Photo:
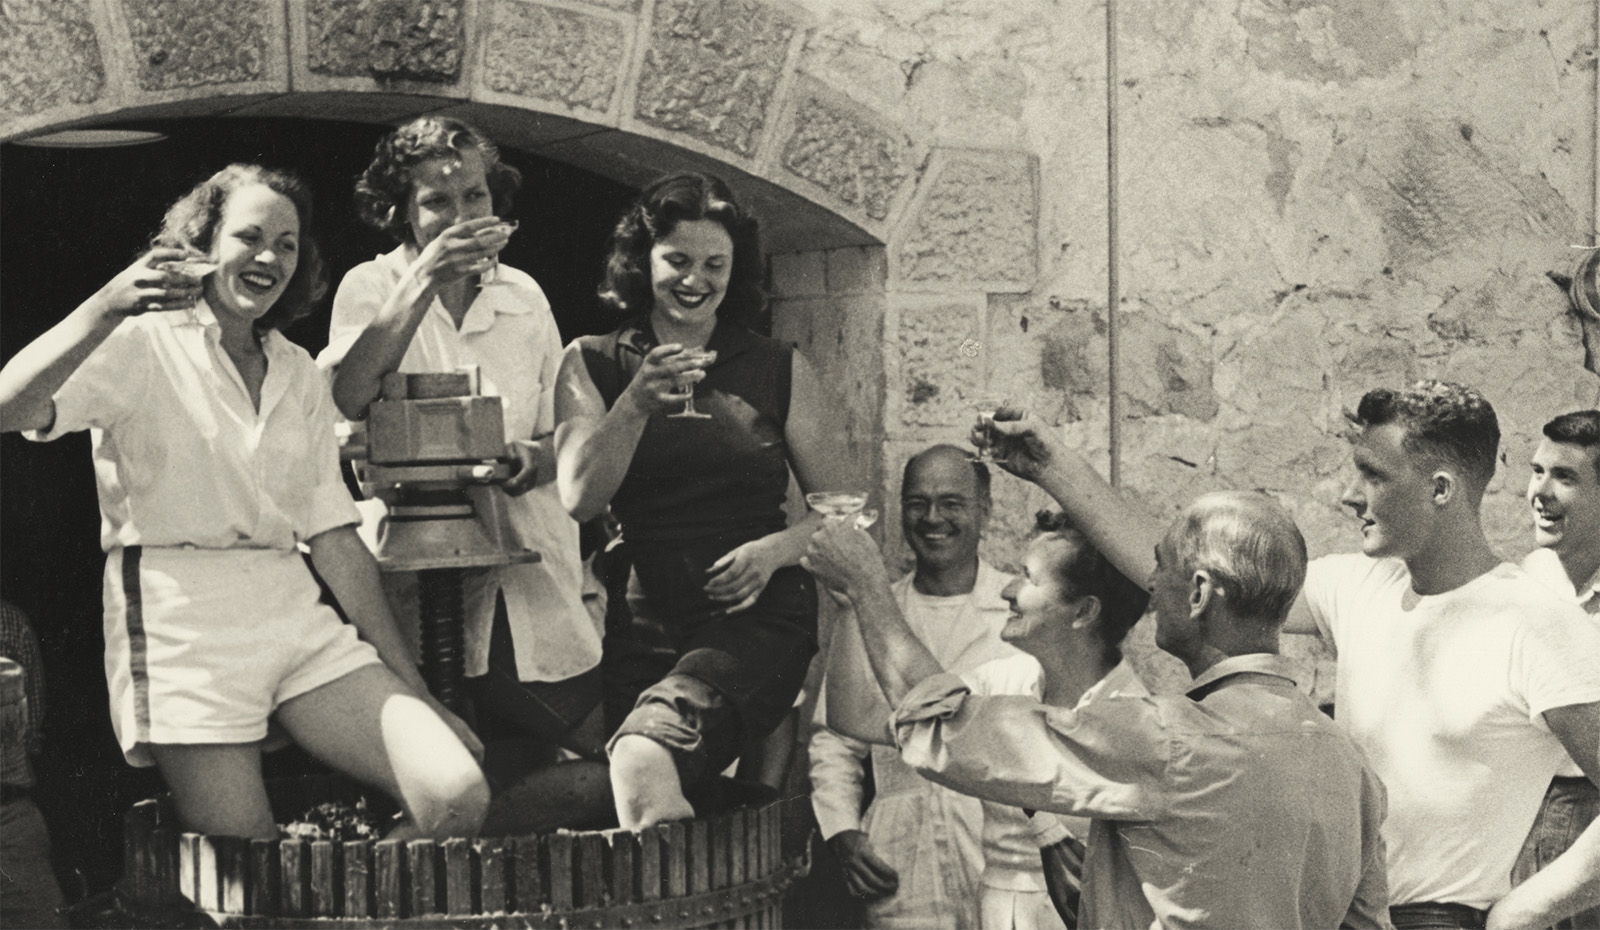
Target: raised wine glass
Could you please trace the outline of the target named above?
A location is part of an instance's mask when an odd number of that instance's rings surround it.
[[[699,419],[710,418],[710,414],[697,411],[694,406],[694,381],[679,381],[679,391],[684,399],[684,407],[682,411],[666,415],[670,418],[694,418]],[[714,363],[718,353],[712,350],[698,349],[685,349],[678,357],[693,364],[696,368],[703,369]]]
[[[820,513],[829,521],[838,522],[852,516],[861,515],[868,497],[867,492],[840,491],[809,492],[805,496],[807,504]]]

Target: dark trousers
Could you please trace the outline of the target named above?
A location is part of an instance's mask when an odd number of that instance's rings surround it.
[[[1565,852],[1600,812],[1600,791],[1585,777],[1556,777],[1550,785],[1532,829],[1514,866],[1511,879],[1514,886],[1524,881]],[[1595,908],[1555,923],[1556,930],[1600,930],[1600,908]]]

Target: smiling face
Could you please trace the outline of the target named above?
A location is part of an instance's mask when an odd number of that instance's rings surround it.
[[[939,449],[919,457],[908,470],[902,489],[901,508],[902,532],[916,556],[919,569],[938,573],[976,564],[981,533],[988,514],[981,500],[973,466],[960,451]]]
[[[702,325],[713,321],[726,293],[733,262],[733,242],[726,229],[713,219],[682,220],[666,235],[660,238],[650,250],[650,263],[653,298],[653,314],[677,325]]]
[[[1533,456],[1527,495],[1533,515],[1536,543],[1559,553],[1600,553],[1600,471],[1597,467],[1596,450],[1578,444],[1558,442],[1544,437]]]
[[[236,189],[225,202],[213,238],[212,257],[218,264],[217,270],[204,279],[205,298],[220,320],[253,323],[267,313],[282,295],[296,269],[299,256],[300,222],[293,201],[263,185],[251,184]]]
[[[1079,599],[1062,580],[1060,567],[1076,554],[1075,543],[1055,534],[1047,534],[1034,539],[1024,559],[1022,572],[1007,585],[1000,596],[1008,603],[1011,612],[1000,633],[1001,639],[1030,654],[1038,656],[1047,649],[1047,644],[1067,635]]]
[[[407,224],[416,248],[421,250],[454,224],[493,215],[493,200],[481,154],[474,148],[467,148],[457,158],[443,157],[425,160],[409,170],[410,194],[405,204]]]
[[[1408,559],[1431,546],[1438,509],[1434,506],[1435,483],[1432,470],[1403,448],[1404,430],[1398,423],[1364,428],[1351,445],[1357,475],[1342,495],[1341,503],[1350,508],[1362,522],[1362,552],[1370,556]]]

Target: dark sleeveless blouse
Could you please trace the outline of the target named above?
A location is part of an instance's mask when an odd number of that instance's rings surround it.
[[[790,400],[793,349],[789,344],[753,333],[744,327],[719,321],[707,345],[718,357],[695,388],[695,409],[711,415],[710,419],[673,419],[660,412],[650,416],[624,479],[610,503],[629,544],[715,539],[748,540],[785,529],[784,505],[788,481],[788,459],[785,428]],[[608,335],[581,337],[578,341],[587,370],[609,410],[641,367],[644,356],[659,344],[646,318],[636,318]]]

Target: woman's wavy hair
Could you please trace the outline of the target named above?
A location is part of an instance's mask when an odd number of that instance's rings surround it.
[[[253,185],[262,185],[287,198],[294,206],[300,225],[297,268],[276,303],[253,324],[257,333],[283,328],[308,314],[324,295],[328,284],[325,267],[316,240],[311,231],[313,204],[310,189],[293,173],[252,164],[236,163],[224,168],[197,185],[169,208],[152,242],[157,247],[196,249],[209,255],[214,253],[215,237],[226,203],[235,191]]]
[[[411,242],[411,230],[406,218],[406,205],[413,188],[412,169],[424,162],[438,158],[459,159],[464,152],[475,149],[482,159],[495,214],[502,217],[509,215],[522,178],[519,170],[502,162],[496,145],[474,127],[460,120],[448,117],[426,116],[411,120],[379,140],[370,163],[357,182],[354,198],[358,215],[363,222],[386,233],[399,243]]]
[[[601,302],[625,317],[648,313],[654,305],[649,251],[681,222],[706,219],[718,223],[727,231],[734,247],[728,287],[716,315],[722,320],[748,325],[765,305],[758,221],[738,204],[728,186],[716,177],[695,173],[678,173],[661,178],[645,189],[619,220],[610,238],[610,253],[598,292]]]

